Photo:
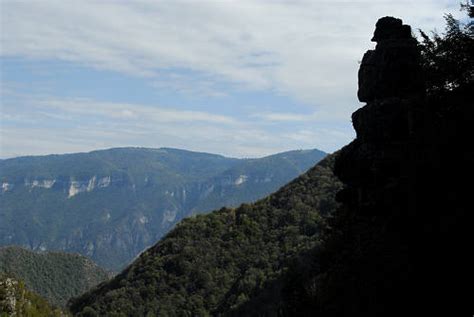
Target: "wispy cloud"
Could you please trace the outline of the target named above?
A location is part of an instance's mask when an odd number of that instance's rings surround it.
[[[93,0],[71,1],[58,0],[24,1],[3,0],[0,4],[0,55],[4,60],[9,58],[32,61],[60,61],[98,72],[120,74],[128,79],[138,79],[135,84],[160,93],[125,101],[128,89],[115,94],[113,82],[105,84],[108,92],[99,97],[93,92],[101,88],[87,86],[87,92],[71,89],[63,94],[53,75],[46,81],[33,82],[25,80],[1,86],[0,156],[92,150],[101,147],[123,146],[178,147],[238,156],[258,156],[288,149],[318,147],[324,150],[333,151],[350,141],[353,135],[349,114],[359,106],[356,97],[358,62],[366,49],[371,47],[370,36],[377,18],[387,15],[399,16],[414,27],[429,30],[442,27],[444,12],[457,12],[458,3],[450,0],[305,1],[263,1],[253,0],[231,1],[103,1]],[[226,100],[231,105],[192,106],[173,101],[177,95],[199,96],[200,100]],[[256,92],[265,92],[266,96],[281,97],[278,107],[271,102],[253,98],[254,106],[246,108],[239,101]],[[297,107],[282,105],[283,97],[296,101]],[[48,63],[43,63],[38,72],[48,72]],[[85,82],[88,78],[79,78],[76,82]],[[137,95],[148,90],[140,89]]]
[[[179,68],[209,75],[209,83],[225,81],[241,85],[249,89],[271,89],[303,99],[310,104],[323,105],[342,103],[354,99],[357,63],[365,49],[369,46],[368,39],[377,18],[387,14],[401,16],[416,27],[431,28],[441,25],[443,12],[456,7],[457,3],[447,0],[401,1],[274,1],[240,1],[230,2],[208,1],[96,1],[86,0],[78,2],[55,0],[37,1],[2,1],[1,55],[6,56],[23,56],[31,58],[58,59],[81,63],[93,67],[127,73],[136,76],[149,76],[152,82],[159,82],[160,72]],[[193,78],[179,81],[193,86]],[[182,85],[178,89],[187,90]]]
[[[177,110],[171,107],[105,102],[88,99],[63,99],[55,97],[33,96],[25,96],[21,99],[15,99],[4,104],[2,115],[0,151],[0,157],[10,157],[18,155],[60,153],[76,151],[87,151],[99,148],[120,146],[177,147],[241,157],[254,157],[297,148],[313,148],[317,145],[326,151],[342,145],[350,138],[352,132],[342,129],[339,136],[334,139],[334,131],[310,123],[301,126],[304,131],[292,132],[294,127],[274,129],[261,120],[255,120],[255,116],[240,118],[190,110]]]
[[[306,122],[332,124],[336,123],[340,123],[342,121],[349,121],[350,118],[347,115],[346,111],[340,108],[333,109],[329,109],[326,107],[319,107],[316,111],[303,113],[289,112],[272,112],[256,113],[251,115],[251,117],[261,120],[265,122],[276,123],[284,123],[286,122],[291,123]]]
[[[56,110],[60,111],[65,114],[70,113],[97,118],[112,119],[134,120],[142,122],[161,123],[176,123],[176,124],[192,122],[199,123],[236,124],[236,122],[232,117],[214,114],[205,112],[188,110],[179,110],[157,106],[149,106],[134,104],[128,104],[104,102],[100,102],[88,99],[53,99],[35,100],[33,106],[39,109],[47,110]],[[54,111],[53,114],[58,114]]]
[[[183,95],[194,97],[209,97],[213,98],[224,97],[228,95],[226,89],[221,88],[219,84],[211,77],[202,74],[198,74],[195,72],[187,72],[187,74],[168,72],[161,73],[149,83],[149,85],[160,90],[170,90]]]
[[[313,114],[307,115],[303,114],[289,113],[258,113],[253,115],[253,117],[266,121],[275,122],[284,122],[305,121],[311,121],[314,116]]]

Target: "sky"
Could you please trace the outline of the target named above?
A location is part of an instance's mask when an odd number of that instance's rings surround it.
[[[364,52],[376,45],[370,41],[377,18],[388,15],[399,17],[417,33],[417,29],[443,31],[445,12],[460,18],[459,1],[452,0],[293,1],[209,1],[199,0],[177,1],[139,0],[135,1],[47,0],[0,0],[0,158],[43,154],[81,152],[114,147],[169,147],[220,154],[235,157],[259,157],[287,150],[316,148],[332,153],[355,138],[351,122],[351,113],[363,105],[357,99],[357,71]]]

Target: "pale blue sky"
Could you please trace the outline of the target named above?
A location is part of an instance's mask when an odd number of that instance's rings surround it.
[[[443,13],[450,12],[459,15],[457,1],[235,1],[52,1],[48,0],[28,1],[0,0],[1,24],[0,157],[85,151],[121,146],[174,147],[241,157],[255,157],[291,149],[316,148],[331,152],[350,142],[354,136],[350,119],[351,112],[361,106],[356,97],[358,63],[365,51],[374,45],[370,40],[376,20],[383,15],[399,16],[414,28],[429,30],[443,28]]]

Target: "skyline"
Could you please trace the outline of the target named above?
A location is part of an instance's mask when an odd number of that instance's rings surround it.
[[[31,2],[1,1],[1,83],[0,158],[28,155],[72,153],[115,147],[168,147],[220,154],[233,157],[258,157],[288,150],[317,148],[326,152],[333,152],[351,141],[354,136],[350,114],[361,106],[356,97],[358,63],[366,50],[375,46],[369,39],[378,18],[387,14],[399,17],[417,33],[417,29],[442,31],[444,27],[443,13],[451,13],[459,17],[458,3],[451,1],[357,1],[348,3],[329,1],[262,2],[258,1],[223,2],[201,1],[197,2],[117,1],[110,2],[98,1],[46,1]]]

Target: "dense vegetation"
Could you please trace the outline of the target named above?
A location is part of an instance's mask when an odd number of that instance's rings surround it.
[[[422,56],[422,64],[425,74],[427,89],[428,93],[437,93],[444,92],[459,88],[468,85],[474,80],[474,61],[473,57],[474,51],[474,23],[471,21],[464,24],[454,18],[450,13],[445,16],[446,24],[446,28],[444,34],[433,32],[431,37],[427,34],[420,30],[422,41],[420,45]],[[474,16],[473,6],[466,4],[461,8],[468,10],[468,14],[471,20]]]
[[[80,255],[74,254],[69,254],[57,252],[37,253],[18,247],[2,247],[0,250],[0,274],[5,274],[16,278],[24,282],[27,288],[47,299],[50,303],[61,306],[65,305],[68,299],[83,293],[92,287],[108,279],[108,273],[99,267],[90,260]]]
[[[20,280],[0,274],[0,317],[18,316],[25,317],[57,317],[66,316],[66,314],[56,307],[51,306],[45,299],[26,288],[24,283]]]
[[[325,156],[323,152],[316,150],[286,152],[258,159],[235,159],[211,154],[169,149],[119,148],[88,153],[15,158],[0,161],[0,245],[21,245],[34,250],[58,250],[86,255],[107,269],[120,270],[146,248],[152,245],[184,217],[226,206],[236,206],[244,202],[251,202],[266,196],[305,171]]]
[[[184,220],[162,240],[144,253],[129,267],[113,279],[80,297],[71,301],[70,308],[75,314],[86,316],[108,315],[113,316],[202,316],[228,313],[243,305],[262,289],[278,280],[291,264],[297,254],[311,249],[318,244],[321,231],[327,226],[327,219],[336,208],[335,195],[341,188],[341,184],[333,175],[334,156],[329,156],[312,169],[272,195],[253,204],[244,204],[234,209],[224,208],[206,215],[200,215]]]

